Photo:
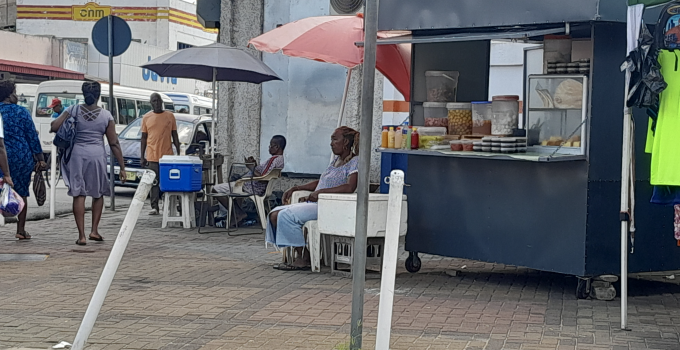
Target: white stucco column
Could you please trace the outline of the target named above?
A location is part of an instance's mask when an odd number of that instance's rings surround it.
[[[360,112],[361,84],[362,78],[362,66],[360,65],[353,69],[347,99],[347,103],[343,118],[343,125],[359,130]],[[361,147],[371,147],[372,150],[380,146],[381,140],[381,135],[383,108],[383,99],[384,77],[380,72],[376,71],[374,108],[373,117],[373,134],[368,138],[364,135],[361,135]],[[380,154],[377,152],[372,152],[371,165],[371,182],[376,183],[380,182]],[[369,145],[367,142],[368,139],[372,140]]]
[[[261,99],[261,86],[257,84],[243,83],[221,82],[218,87],[219,95],[217,137],[218,152],[224,154],[226,159],[241,163],[246,156],[259,156]],[[246,48],[248,41],[252,38],[262,34],[263,10],[263,0],[221,0],[221,12],[219,42],[228,45],[242,48]],[[255,56],[261,59],[261,53],[253,49],[246,49]],[[228,173],[228,166],[223,170]]]

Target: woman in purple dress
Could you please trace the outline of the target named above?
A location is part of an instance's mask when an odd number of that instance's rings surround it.
[[[85,224],[85,197],[92,197],[92,229],[88,239],[95,241],[104,241],[98,231],[98,227],[104,205],[104,196],[111,196],[110,188],[106,166],[106,154],[103,139],[104,134],[120,167],[120,178],[123,182],[126,177],[123,158],[112,115],[107,111],[97,106],[101,91],[101,85],[96,82],[85,82],[82,87],[85,104],[71,106],[51,123],[51,131],[55,133],[69,116],[74,116],[77,121],[76,135],[68,164],[62,159],[61,167],[64,181],[68,188],[68,195],[73,197],[73,211],[79,235],[76,245],[86,245]]]

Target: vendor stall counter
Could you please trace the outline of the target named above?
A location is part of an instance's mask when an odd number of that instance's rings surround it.
[[[513,265],[589,278],[619,272],[620,222],[619,206],[621,182],[622,109],[624,77],[619,68],[625,56],[626,42],[625,15],[610,21],[589,21],[540,27],[524,25],[519,28],[528,33],[526,37],[539,43],[545,36],[532,36],[531,31],[562,27],[562,33],[590,48],[582,62],[588,70],[578,69],[566,74],[526,75],[521,132],[527,143],[526,153],[460,152],[441,150],[418,150],[382,149],[381,173],[384,179],[395,168],[406,172],[409,224],[405,248],[411,253],[405,265],[410,272],[417,272],[422,265],[417,253],[423,253]],[[489,40],[480,40],[479,28],[474,41],[462,40],[461,27],[457,33],[442,34],[440,41],[428,30],[415,31],[409,40],[413,43],[412,78],[412,125],[424,125],[423,103],[427,101],[425,71],[458,71],[457,102],[489,101]],[[637,231],[629,261],[630,273],[680,269],[680,250],[673,236],[673,209],[650,204],[649,159],[643,149],[647,125],[644,112],[636,110],[636,198],[635,223]],[[584,92],[581,96],[571,93],[572,99],[554,98],[564,90]],[[489,29],[489,36],[498,37],[504,34],[501,29]],[[380,191],[387,193],[387,184]],[[413,29],[392,26],[396,29]]]

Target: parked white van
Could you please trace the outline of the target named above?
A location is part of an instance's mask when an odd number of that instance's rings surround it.
[[[39,84],[16,84],[16,90],[19,100],[18,104],[26,108],[32,113],[35,102],[36,96],[36,92],[38,88]]]
[[[176,113],[182,113],[196,115],[202,115],[211,114],[212,110],[212,99],[202,96],[184,93],[172,92],[165,92],[166,95],[172,99]]]
[[[36,92],[36,102],[33,109],[32,116],[40,137],[44,152],[49,153],[54,135],[49,133],[53,113],[52,109],[48,108],[53,98],[59,98],[65,108],[75,104],[83,103],[82,87],[83,81],[69,80],[54,80],[40,83]],[[154,91],[114,85],[115,108],[113,114],[116,125],[116,131],[120,132],[131,122],[152,110],[150,102],[150,96]],[[109,99],[109,84],[101,84],[102,89],[101,98],[99,103],[100,107],[108,109]],[[165,105],[165,109],[174,110],[173,102],[166,94],[160,93]]]

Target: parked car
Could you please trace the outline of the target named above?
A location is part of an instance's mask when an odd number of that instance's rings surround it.
[[[124,184],[120,182],[119,175],[119,167],[114,165],[114,177],[116,186],[133,187],[137,187],[145,170],[141,165],[140,154],[141,150],[142,124],[142,118],[138,118],[132,122],[119,134],[119,138],[126,168],[127,178]],[[206,153],[209,150],[211,137],[211,118],[207,116],[192,115],[175,113],[177,128],[180,144],[185,144],[187,147],[187,154],[198,154],[204,144]],[[107,164],[110,159],[109,154],[109,149],[107,146]],[[107,166],[107,173],[111,167]]]

